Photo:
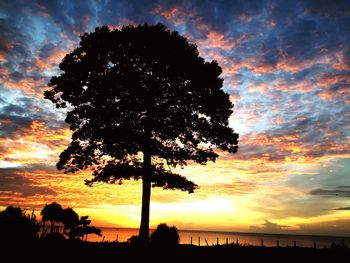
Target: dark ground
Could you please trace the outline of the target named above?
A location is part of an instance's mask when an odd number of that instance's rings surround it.
[[[143,247],[127,244],[129,243],[108,243],[72,242],[68,240],[54,241],[37,240],[29,242],[2,242],[1,247],[1,257],[6,260],[0,260],[0,262],[98,262],[106,263],[111,262],[198,262],[216,262],[220,263],[231,262],[267,262],[315,262],[319,261],[324,262],[347,262],[350,257],[350,249],[345,247],[338,247],[330,249],[320,249],[292,247],[277,247],[229,246],[201,246],[181,245],[169,248],[151,246]]]

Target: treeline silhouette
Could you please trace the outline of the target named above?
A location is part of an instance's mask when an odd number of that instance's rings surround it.
[[[80,216],[71,208],[67,208],[63,209],[61,205],[55,202],[45,205],[41,211],[42,220],[38,221],[33,209],[32,213],[30,214],[18,207],[9,206],[4,210],[0,212],[0,240],[9,240],[18,241],[38,239],[38,238],[45,239],[58,240],[68,238],[68,239],[86,241],[89,234],[95,234],[101,236],[101,230],[93,226],[90,226],[91,220],[88,220],[89,216]],[[45,224],[49,221],[50,223],[49,230]]]
[[[87,241],[87,236],[91,233],[102,237],[102,230],[94,226],[90,226],[91,221],[88,216],[80,216],[71,208],[67,208],[63,209],[59,203],[53,202],[45,205],[41,211],[41,221],[37,221],[34,208],[30,214],[18,207],[9,206],[4,210],[0,212],[0,240],[27,241],[35,239],[42,239],[55,241],[67,239],[74,240]],[[170,227],[163,223],[158,225],[155,231],[151,234],[150,243],[156,246],[170,247],[178,245],[180,240],[178,230],[175,226]],[[129,238],[128,243],[138,246],[142,244],[139,236],[133,236]],[[49,221],[49,226],[46,225]]]
[[[137,236],[131,237],[128,242],[84,242],[89,234],[101,235],[101,230],[90,225],[91,221],[85,216],[80,216],[71,208],[63,208],[56,202],[45,205],[41,212],[41,221],[37,220],[34,210],[30,213],[18,207],[10,206],[0,212],[0,222],[1,262],[13,262],[28,261],[28,258],[35,258],[35,262],[55,262],[59,261],[78,262],[105,262],[118,261],[133,262],[137,261],[145,262],[216,262],[225,259],[232,261],[242,260],[247,261],[294,262],[300,259],[311,262],[328,260],[333,263],[335,259],[349,258],[350,250],[346,247],[334,247],[326,249],[320,249],[296,247],[268,247],[227,245],[199,246],[184,244],[180,245],[177,227],[170,227],[165,224],[160,224],[150,237],[150,242],[146,244]]]

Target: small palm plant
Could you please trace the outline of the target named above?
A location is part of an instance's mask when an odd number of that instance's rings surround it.
[[[42,220],[43,222],[50,221],[50,234],[53,234],[58,232],[56,227],[55,226],[55,222],[62,222],[62,218],[63,210],[60,204],[56,203],[57,202],[53,202],[49,204],[46,204],[42,211],[41,210]]]

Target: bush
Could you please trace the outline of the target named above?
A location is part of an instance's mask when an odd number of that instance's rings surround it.
[[[135,235],[132,236],[126,241],[132,245],[140,245],[141,243],[139,236]]]
[[[159,246],[175,246],[179,244],[180,237],[179,239],[179,237],[177,228],[174,226],[170,227],[163,223],[158,225],[156,230],[151,234],[150,239],[151,244],[153,244]]]
[[[0,212],[0,227],[1,239],[6,240],[13,240],[17,241],[26,240],[31,240],[37,238],[37,236],[40,226],[34,217],[30,217],[25,214],[20,208],[16,207],[8,206],[5,210]]]

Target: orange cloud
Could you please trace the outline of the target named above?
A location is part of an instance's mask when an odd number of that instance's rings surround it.
[[[199,23],[201,24],[197,25],[197,29],[200,31],[206,31],[207,32],[211,30],[211,27],[208,25],[203,23]]]
[[[230,97],[230,101],[233,103],[235,103],[242,97],[238,94],[231,94]]]
[[[275,72],[275,68],[271,65],[262,63],[257,61],[253,59],[247,59],[244,61],[233,61],[231,62],[232,64],[223,68],[224,73],[231,74],[233,74],[238,73],[239,69],[244,68],[246,68],[253,72],[257,74],[271,74]]]
[[[279,79],[277,79],[273,85],[275,90],[277,90],[287,92],[297,91],[298,92],[310,92],[314,91],[314,83],[308,80],[301,81],[297,83],[286,83],[286,82]]]
[[[207,34],[207,38],[209,41],[208,45],[211,47],[225,49],[223,50],[228,50],[232,49],[235,45],[234,41],[231,39],[229,39],[225,38],[225,35],[214,31],[212,31]]]
[[[248,15],[244,13],[243,12],[240,16],[239,14],[239,20],[243,22],[250,22],[253,18],[253,17]]]
[[[276,26],[277,22],[276,24],[276,21],[272,20],[268,20],[265,24],[268,28],[272,28]]]
[[[20,90],[29,95],[35,96],[36,95],[42,95],[44,90],[47,88],[46,85],[48,83],[44,83],[42,79],[34,80],[36,79],[30,78],[26,78],[28,79],[23,79],[19,81],[17,81],[6,79],[2,81],[2,84],[6,87],[12,89],[16,89]]]
[[[239,37],[236,38],[230,37],[225,36],[225,34],[212,30],[211,30],[209,26],[201,26],[202,31],[208,32],[206,34],[206,38],[201,40],[197,41],[199,47],[206,50],[204,53],[207,53],[207,49],[216,48],[218,48],[222,50],[229,50],[242,46],[245,42],[249,40],[250,36],[247,32],[242,33]]]
[[[319,96],[321,99],[330,101],[333,100],[333,95],[335,95],[331,93],[333,92],[327,91],[323,91],[325,92],[321,92],[319,95]]]
[[[350,70],[350,64],[348,63],[346,63],[345,55],[345,51],[340,51],[335,53],[336,61],[332,66],[334,69],[341,70]]]
[[[247,87],[249,92],[258,92],[263,93],[267,91],[268,90],[268,86],[265,84],[260,84],[256,85],[250,85]]]
[[[340,99],[344,100],[347,104],[348,103],[350,96],[350,91],[348,87],[350,84],[350,77],[348,74],[344,75],[340,74],[325,74],[323,73],[319,75],[317,80],[316,85],[324,89],[323,91],[319,93],[319,97],[324,100],[333,101]],[[336,84],[341,84],[344,86],[333,91],[329,88],[332,86]]]
[[[335,84],[340,83],[350,84],[350,75],[329,74],[327,74],[321,73],[317,78],[317,85],[321,87],[328,87]]]
[[[294,73],[313,66],[319,64],[331,64],[333,59],[333,58],[334,57],[329,54],[325,54],[321,55],[320,56],[313,59],[306,60],[302,60],[295,57],[291,56],[285,51],[281,49],[280,51],[281,57],[276,66],[276,69],[279,70],[286,71]]]
[[[191,17],[195,14],[190,11],[191,10],[186,10],[182,8],[180,10],[180,7],[169,7],[171,8],[164,7],[160,5],[157,5],[150,11],[154,14],[162,16],[168,20],[176,25],[179,25],[185,23],[186,19],[186,18]]]
[[[19,165],[35,163],[42,161],[54,163],[57,161],[56,159],[59,153],[66,148],[70,140],[71,132],[68,128],[54,130],[47,127],[45,123],[33,120],[29,128],[24,128],[16,132],[15,138],[5,137],[0,139],[0,142],[4,150],[0,157],[0,161],[9,162],[13,164]]]
[[[276,118],[271,119],[271,121],[273,124],[277,124],[278,126],[278,124],[282,124],[286,122],[287,120],[284,118],[280,117],[276,117]]]
[[[35,67],[37,70],[42,72],[44,70],[51,70],[57,67],[64,57],[68,52],[67,50],[55,50],[46,58],[36,58],[34,59]]]
[[[7,61],[6,54],[5,53],[0,51],[0,62],[2,62]]]

